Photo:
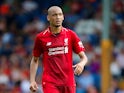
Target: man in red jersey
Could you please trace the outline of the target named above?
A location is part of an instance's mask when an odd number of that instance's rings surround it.
[[[43,55],[42,61],[43,63],[43,69],[42,82],[43,92],[46,93],[76,93],[75,91],[76,84],[75,86],[74,74],[77,75],[81,74],[82,70],[83,72],[84,67],[87,62],[87,58],[84,52],[84,48],[82,43],[76,34],[71,30],[63,27],[62,24],[64,17],[63,13],[60,7],[56,6],[53,6],[48,9],[48,13],[47,20],[49,21],[50,25],[45,31],[43,31],[36,36],[33,52],[33,55],[30,66],[30,90],[35,92],[38,88],[38,87],[35,80],[36,73],[38,65],[38,61],[41,54]],[[80,58],[80,62],[73,66],[73,60],[72,55],[73,51],[78,54]],[[73,69],[74,67],[74,71]]]

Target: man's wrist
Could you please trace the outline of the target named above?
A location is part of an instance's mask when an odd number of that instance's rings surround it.
[[[81,66],[85,66],[85,62],[82,61],[80,62]]]
[[[30,83],[35,82],[35,80],[30,80]]]

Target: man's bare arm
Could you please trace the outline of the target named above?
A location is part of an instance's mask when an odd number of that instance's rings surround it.
[[[37,69],[38,67],[39,57],[35,57],[33,56],[31,60],[30,67],[30,89],[33,93],[34,92],[38,89],[38,87],[35,80]]]
[[[75,75],[80,75],[84,68],[84,67],[86,64],[88,60],[88,59],[85,53],[83,52],[81,52],[78,54],[80,58],[80,62],[73,66],[75,69],[74,71]]]
[[[80,64],[81,62],[84,67],[88,61],[88,59],[85,53],[83,52],[81,52],[78,54],[80,58]]]

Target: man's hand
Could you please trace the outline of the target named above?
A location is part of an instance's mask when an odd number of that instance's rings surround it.
[[[84,69],[84,64],[83,66],[82,62],[78,63],[77,64],[73,66],[74,70],[74,74],[76,75],[80,75]]]
[[[38,90],[38,86],[37,86],[36,82],[31,82],[30,86],[30,90],[33,92],[36,92]]]

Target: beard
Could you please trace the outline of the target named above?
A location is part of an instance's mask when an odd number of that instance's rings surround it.
[[[56,28],[63,26],[62,25],[62,23],[56,24],[58,23],[53,24],[55,23],[51,23],[51,27],[52,26]]]
[[[52,25],[52,26],[57,28],[63,26],[59,24],[57,25],[53,24],[55,25]]]
[[[57,27],[55,28],[62,26],[60,25],[56,25],[53,27]]]

